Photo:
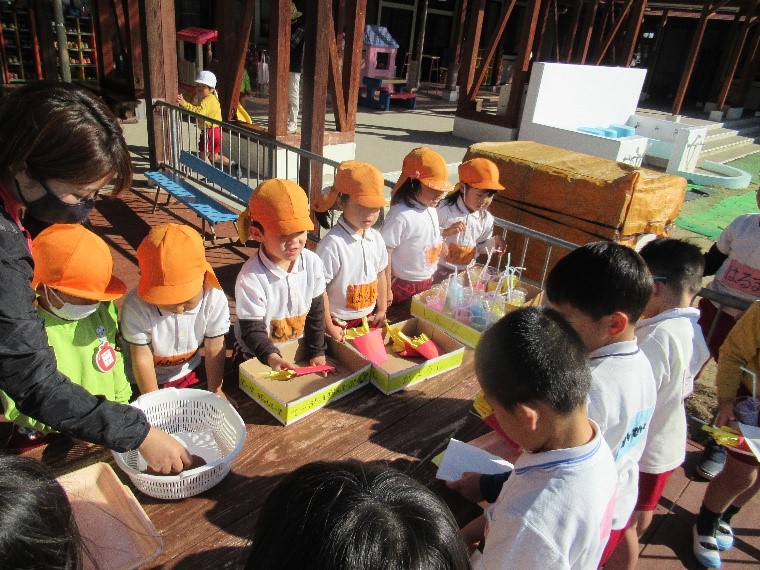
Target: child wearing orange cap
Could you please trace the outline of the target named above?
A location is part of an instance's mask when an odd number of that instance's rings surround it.
[[[442,277],[452,272],[454,268],[463,271],[475,258],[478,253],[503,250],[504,244],[501,236],[493,236],[494,219],[488,210],[495,194],[506,188],[500,183],[498,167],[493,161],[483,158],[476,158],[459,164],[459,183],[455,192],[447,196],[438,207],[439,222],[442,235],[447,246],[447,253],[439,259],[439,275]]]
[[[413,150],[404,158],[402,172],[392,192],[391,207],[381,232],[387,246],[389,259],[387,274],[389,282],[389,302],[398,305],[407,301],[414,295],[429,288],[433,282],[432,278],[444,247],[436,208],[440,202],[453,187],[449,182],[447,165],[441,156],[428,148],[421,147]],[[402,306],[393,313],[402,313],[406,305]]]
[[[384,181],[381,173],[371,164],[350,160],[339,164],[331,192],[324,203],[314,205],[316,211],[325,210],[337,200],[343,212],[336,224],[318,244],[316,252],[324,263],[326,287],[325,302],[325,330],[332,337],[339,341],[343,340],[344,329],[359,325],[362,318],[376,312],[370,323],[375,326],[382,326],[387,312],[387,278],[385,274],[388,258],[384,240],[378,231],[373,228],[379,217],[381,211],[387,204],[384,193]]]
[[[205,256],[204,244],[198,232],[188,226],[169,223],[154,227],[143,240],[137,250],[140,278],[137,288],[128,293],[121,311],[121,333],[128,347],[127,371],[137,384],[141,394],[168,387],[187,388],[200,382],[195,371],[201,361],[201,347],[205,358],[205,371],[209,391],[226,398],[222,388],[225,354],[224,339],[230,328],[228,300]]]
[[[245,262],[236,280],[235,294],[237,319],[235,326],[236,347],[234,360],[238,362],[255,357],[275,370],[295,368],[294,364],[284,359],[276,345],[303,336],[310,365],[325,365],[325,316],[323,296],[325,289],[324,267],[320,258],[314,253],[304,248],[307,240],[307,231],[314,229],[306,193],[300,186],[288,180],[271,179],[263,182],[252,193],[247,210],[240,215],[238,226],[242,244],[251,238],[261,243],[258,251]]]
[[[126,286],[122,281],[112,275],[113,261],[109,248],[100,237],[78,224],[55,224],[42,231],[32,242],[32,254],[35,264],[32,284],[38,295],[38,313],[44,322],[49,343],[55,354],[58,370],[93,394],[116,402],[127,403],[132,395],[131,387],[127,379],[121,354],[116,351],[117,313],[113,301],[125,294]],[[54,432],[51,428],[21,413],[5,392],[0,392],[6,418],[16,424],[7,449],[21,451],[48,442],[44,435]]]

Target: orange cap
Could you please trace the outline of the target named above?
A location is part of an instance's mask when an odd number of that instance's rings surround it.
[[[280,236],[315,229],[311,219],[309,205],[306,193],[301,187],[292,181],[281,179],[270,179],[259,184],[250,197],[248,208],[248,216],[263,227],[265,232]]]
[[[367,208],[382,208],[388,205],[384,191],[384,178],[377,168],[370,164],[354,160],[349,160],[341,163],[337,169],[334,182],[327,195],[321,193],[312,200],[314,210],[321,212],[327,211],[333,206],[338,195],[343,194],[349,195],[353,201]]]
[[[185,225],[169,223],[155,226],[143,240],[136,251],[141,275],[137,288],[138,295],[145,302],[157,305],[171,305],[181,303],[192,298],[201,291],[206,280],[212,286],[221,290],[221,286],[205,256],[205,249],[200,234],[195,230]]]
[[[505,188],[499,181],[499,172],[498,167],[493,161],[483,158],[476,158],[460,164],[458,170],[460,182],[466,184],[470,187],[478,189],[489,190],[504,190]]]
[[[122,296],[126,290],[125,284],[113,275],[113,260],[109,247],[101,238],[80,224],[54,224],[41,232],[32,242],[32,254],[35,264],[32,285],[36,290],[37,285],[42,284],[71,295],[95,301],[110,301]]]
[[[393,194],[402,186],[408,178],[419,179],[422,183],[431,188],[443,192],[448,192],[452,190],[453,186],[448,180],[448,168],[443,158],[437,153],[425,147],[420,147],[411,151],[403,160],[402,173],[392,191]]]

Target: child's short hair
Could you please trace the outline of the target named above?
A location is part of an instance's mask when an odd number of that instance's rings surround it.
[[[254,534],[246,569],[295,568],[307,569],[328,568],[335,570],[377,570],[389,568],[416,568],[461,569],[470,568],[465,546],[459,534],[456,522],[448,509],[436,495],[410,477],[391,468],[375,466],[352,461],[308,463],[287,475],[268,496],[261,510]]]
[[[0,454],[0,527],[3,531],[0,535],[0,565],[4,568],[56,568],[77,569],[82,567],[82,543],[69,501],[63,489],[42,464],[32,459],[10,455]]]
[[[558,262],[551,271],[546,282],[546,292],[548,300],[554,304],[568,304],[597,319],[619,311],[627,315],[631,323],[636,322],[643,312],[651,296],[653,285],[652,277],[644,261],[639,254],[632,249],[610,241],[601,241],[584,245],[572,251]]]
[[[445,205],[453,205],[456,203],[460,196],[464,196],[460,185],[457,185],[457,189],[452,193],[448,194],[442,201]],[[489,197],[493,196],[499,191],[495,190],[486,190],[486,196]]]
[[[700,290],[705,265],[704,256],[700,248],[694,244],[687,241],[669,238],[660,238],[648,243],[641,249],[640,254],[646,263],[655,281],[661,281],[679,295],[683,293],[694,295]]]
[[[402,203],[409,207],[413,207],[418,204],[417,198],[417,194],[421,187],[420,181],[416,179],[407,178],[391,196],[391,206],[400,203]]]
[[[526,307],[507,314],[482,335],[475,352],[475,368],[478,379],[485,393],[509,411],[517,405],[533,401],[545,403],[558,414],[567,414],[586,403],[591,380],[587,351],[579,335],[555,309]]]

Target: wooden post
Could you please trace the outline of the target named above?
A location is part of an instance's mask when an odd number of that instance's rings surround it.
[[[521,28],[521,37],[517,52],[517,60],[515,66],[505,120],[506,126],[515,129],[518,125],[519,110],[523,99],[523,91],[526,83],[531,61],[530,47],[533,43],[540,9],[541,0],[528,0]]]
[[[600,65],[618,33],[622,25],[629,13],[634,0],[629,0],[626,4],[622,12],[615,23],[614,17],[614,7],[610,7],[610,15],[611,23],[614,23],[614,26],[606,40],[605,39],[596,62],[596,65]]]
[[[139,39],[141,26],[138,3],[133,1],[124,0],[126,11],[126,33],[128,52],[130,57],[129,74],[131,78],[131,84],[134,88],[132,95],[136,98],[140,98],[144,97],[144,92],[145,82],[143,64],[142,44]]]
[[[647,0],[634,0],[632,9],[629,18],[625,36],[625,42],[623,46],[622,60],[621,62],[623,66],[630,67],[632,62],[639,36],[641,25],[643,21],[645,9],[647,4]]]
[[[461,0],[459,16],[454,19],[454,30],[452,36],[453,46],[450,46],[450,56],[448,64],[447,84],[445,88],[449,91],[453,91],[458,84],[458,76],[460,67],[462,39],[462,33],[464,29],[464,23],[468,7],[469,0]]]
[[[743,106],[745,100],[754,78],[760,64],[760,25],[755,23],[755,32],[745,59],[738,89],[736,91],[734,97],[731,98],[733,104]]]
[[[655,35],[655,42],[647,62],[647,74],[641,92],[648,93],[649,87],[652,81],[654,75],[663,41],[665,27],[666,27],[668,19],[669,10],[664,8]]]
[[[342,79],[344,92],[346,99],[346,110],[345,131],[355,131],[359,88],[361,84],[361,71],[363,42],[366,14],[366,6],[367,0],[348,0],[345,7],[346,13],[345,22],[355,22],[355,25],[347,25],[343,58]]]
[[[751,24],[755,14],[757,4],[757,0],[748,0],[747,13],[735,46],[732,59],[723,82],[723,85],[717,99],[716,105],[719,110],[723,108],[726,102],[729,92],[732,83],[748,36]]]
[[[218,66],[219,83],[217,87],[224,121],[235,120],[240,96],[240,90],[248,45],[254,13],[255,0],[242,0],[242,13],[239,17],[236,11],[237,1],[217,0],[218,4],[217,17],[219,33],[217,47],[219,58],[225,64]]]
[[[461,94],[468,94],[459,97],[457,105],[457,113],[474,108],[473,101],[475,99],[470,97],[471,88],[473,84],[477,58],[477,53],[479,45],[484,15],[485,0],[472,0],[470,7],[469,24],[466,43],[462,52],[462,59],[459,77],[459,89]]]
[[[346,121],[346,101],[344,95],[343,84],[341,77],[339,56],[336,33],[334,30],[335,26],[331,12],[329,15],[331,25],[327,34],[328,48],[329,71],[328,76],[328,89],[332,96],[333,104],[333,109],[336,125],[336,130],[340,132],[345,131]]]
[[[516,3],[516,0],[506,0],[502,8],[502,12],[498,22],[486,46],[486,52],[477,71],[472,85],[467,93],[467,99],[474,100],[479,90],[483,83],[489,67],[491,63],[507,24],[510,15]]]
[[[322,154],[324,146],[324,135],[329,62],[329,49],[328,34],[333,34],[332,13],[332,0],[315,0],[306,4],[305,13],[306,20],[304,41],[303,92],[303,114],[301,148],[316,154]],[[322,164],[302,159],[299,174],[299,182],[309,195],[311,189],[321,188],[322,178]]]
[[[730,28],[727,35],[728,42],[722,51],[721,60],[717,67],[709,93],[704,101],[716,101],[719,93],[734,50],[739,33],[742,16],[746,13],[746,6],[742,6],[735,14]]]
[[[144,23],[141,28],[143,47],[143,67],[146,72],[145,80],[146,88],[147,119],[149,152],[151,168],[155,169],[163,159],[163,136],[160,123],[157,123],[153,104],[154,100],[163,100],[175,104],[178,84],[177,69],[176,34],[174,0],[139,0],[140,12],[140,21]]]
[[[277,137],[285,135],[287,130],[288,94],[288,86],[290,55],[290,30],[291,0],[272,0],[270,8],[270,67],[269,110],[268,125],[269,133]]]
[[[715,12],[715,5],[711,2],[707,2],[704,6],[690,46],[689,53],[673,105],[671,113],[677,116],[680,112],[699,52],[709,18]]]
[[[585,64],[589,52],[593,34],[596,15],[598,8],[599,0],[591,0],[586,9],[583,27],[583,34],[581,38],[580,54],[577,59],[576,63]]]
[[[567,63],[570,63],[572,58],[577,32],[583,8],[583,0],[576,0],[574,10],[570,27],[565,37],[564,55],[562,59]]]

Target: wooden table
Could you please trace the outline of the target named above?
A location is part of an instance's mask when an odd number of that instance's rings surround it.
[[[472,399],[479,389],[473,371],[472,351],[467,349],[463,365],[455,370],[422,382],[409,390],[386,396],[372,386],[366,386],[321,410],[287,427],[281,425],[262,408],[235,387],[232,372],[227,379],[233,384],[228,391],[239,403],[239,410],[248,427],[244,449],[234,462],[230,474],[217,486],[199,496],[175,502],[154,499],[138,492],[115,464],[109,452],[52,444],[43,452],[35,451],[28,454],[46,462],[57,475],[97,461],[107,461],[133,491],[163,538],[164,550],[149,568],[237,568],[247,555],[247,544],[263,501],[282,476],[303,464],[317,460],[357,459],[363,462],[389,464],[409,474],[445,497],[461,524],[475,517],[478,509],[434,479],[435,467],[429,460],[444,449],[450,437],[469,441],[489,430],[472,412]]]

